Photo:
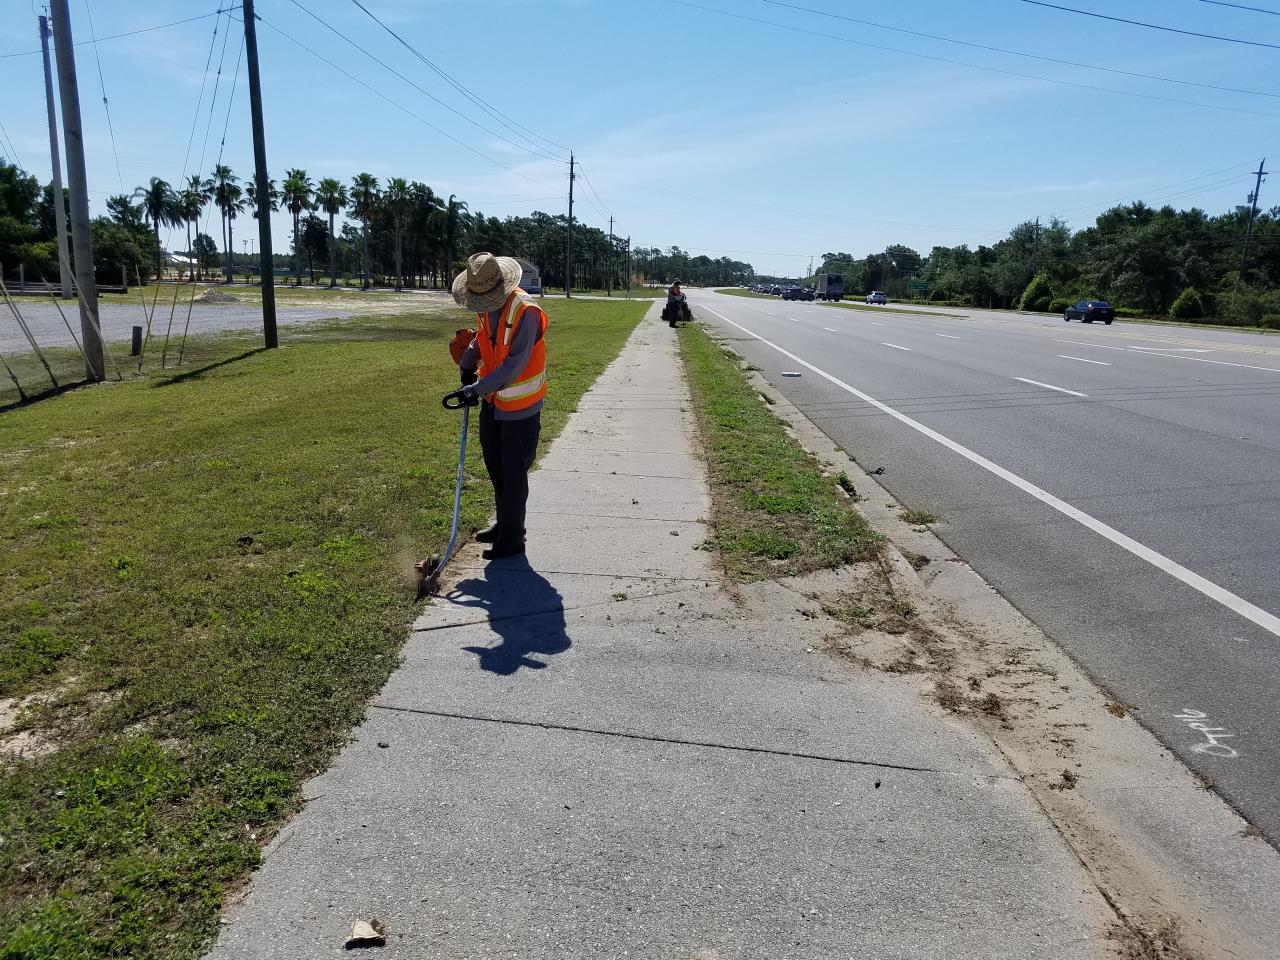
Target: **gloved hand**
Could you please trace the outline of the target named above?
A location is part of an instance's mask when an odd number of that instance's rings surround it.
[[[460,368],[460,373],[461,385],[465,387],[470,385],[476,383],[478,379],[478,375],[475,370],[469,370]]]

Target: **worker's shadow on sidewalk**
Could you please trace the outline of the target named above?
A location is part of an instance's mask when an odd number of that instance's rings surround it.
[[[566,631],[563,598],[555,588],[529,565],[526,557],[520,556],[489,564],[483,577],[463,580],[445,597],[450,603],[484,609],[489,617],[489,628],[502,639],[497,646],[466,646],[464,650],[477,655],[481,670],[501,675],[512,675],[522,667],[539,670],[549,665],[532,655],[552,656],[565,652],[573,644]]]

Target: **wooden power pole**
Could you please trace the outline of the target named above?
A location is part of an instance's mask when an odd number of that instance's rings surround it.
[[[571,297],[572,238],[573,222],[573,191],[575,176],[574,168],[575,164],[573,153],[571,151],[569,179],[568,222],[566,236],[565,283],[565,298]]]
[[[50,12],[52,17],[66,153],[75,277],[78,288],[82,335],[87,377],[99,381],[105,378],[103,346],[98,319],[98,300],[90,226],[84,146],[70,15],[67,0],[50,0]]]
[[[256,193],[260,248],[260,270],[264,339],[265,348],[278,347],[274,285],[274,266],[271,229],[271,201],[266,153],[255,17],[253,0],[243,0],[243,15],[250,98],[252,134],[254,148]]]
[[[41,14],[38,18],[42,50],[51,157],[55,220],[59,266],[60,294],[64,300],[74,297],[72,281],[70,256],[67,239],[67,228],[60,153],[49,46],[49,30],[48,19]]]

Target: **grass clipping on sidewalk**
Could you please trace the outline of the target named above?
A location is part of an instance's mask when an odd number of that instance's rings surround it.
[[[79,390],[0,416],[0,720],[9,726],[0,743],[0,958],[175,958],[196,956],[215,929],[224,892],[244,880],[274,828],[299,804],[300,782],[324,767],[395,666],[413,614],[410,562],[443,546],[449,532],[460,414],[442,410],[439,398],[459,383],[446,346],[456,326],[474,325],[474,316],[455,310],[311,325],[283,330],[282,347],[196,368]],[[647,303],[548,302],[550,392],[544,412],[544,442],[557,433],[585,390],[617,354]],[[480,524],[493,506],[475,443],[469,453],[462,523]]]
[[[855,508],[852,500],[788,434],[780,420],[771,413],[749,381],[738,360],[695,324],[680,329],[680,346],[690,383],[708,467],[712,498],[714,535],[708,544],[718,550],[728,577],[745,581],[792,575],[874,558],[882,539]]]

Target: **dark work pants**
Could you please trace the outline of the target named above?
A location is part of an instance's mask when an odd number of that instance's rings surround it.
[[[528,473],[534,461],[540,433],[540,413],[518,420],[498,420],[493,405],[486,402],[481,407],[479,434],[485,465],[495,492],[498,537],[497,545],[523,544],[525,537],[525,523],[528,494]]]

